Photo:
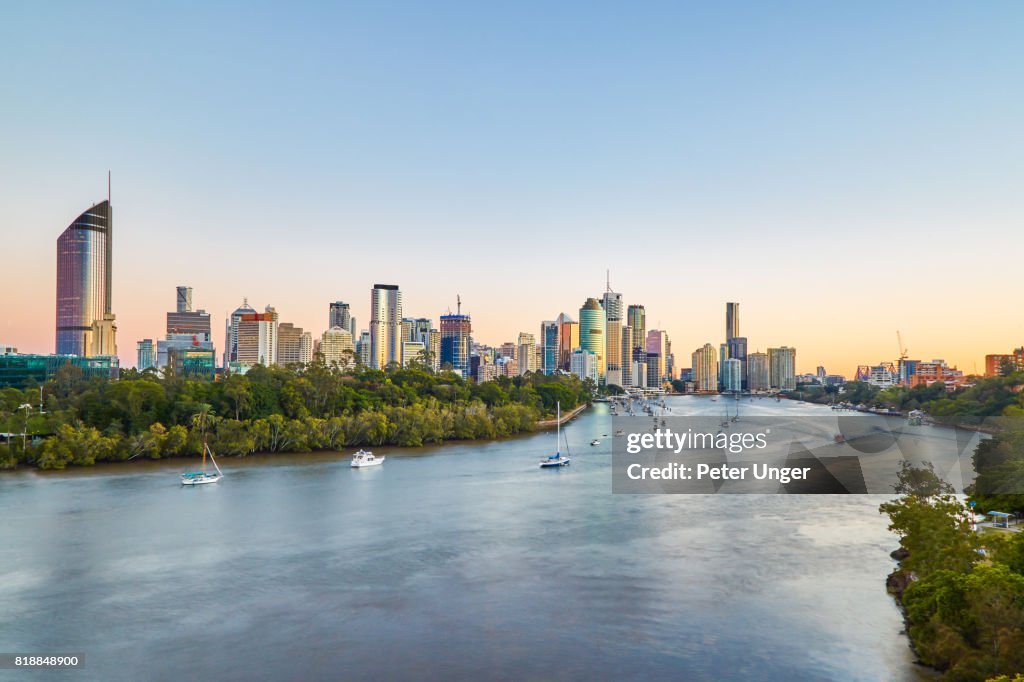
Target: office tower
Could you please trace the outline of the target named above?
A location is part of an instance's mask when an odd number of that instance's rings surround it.
[[[342,301],[336,301],[329,304],[329,316],[328,329],[335,327],[340,327],[350,332],[350,335],[355,336],[354,329],[354,318],[351,317],[350,310],[350,304]]]
[[[111,314],[104,314],[102,318],[93,321],[90,332],[90,346],[86,355],[92,357],[117,356],[115,315]]]
[[[579,323],[580,329],[580,348],[594,353],[596,360],[598,383],[603,384],[605,379],[606,367],[606,359],[604,354],[606,350],[605,315],[604,310],[596,298],[588,298],[580,309],[579,313],[580,319]]]
[[[627,317],[626,321],[627,325],[631,327],[633,336],[632,341],[632,349],[644,349],[646,352],[646,330],[645,309],[643,305],[630,305],[627,310]]]
[[[628,388],[634,385],[632,353],[632,328],[627,325],[621,328],[620,353],[621,358],[622,384],[622,388]]]
[[[177,293],[176,312],[180,313],[191,312],[192,310],[192,288],[188,286],[180,286],[176,287]]]
[[[590,379],[596,387],[598,380],[597,358],[594,352],[580,348],[576,348],[571,354],[570,363],[570,372],[576,375],[582,380]]]
[[[403,318],[401,322],[401,333],[400,337],[403,342],[413,340],[414,319],[408,318]]]
[[[739,328],[739,302],[726,302],[726,342],[740,335]]]
[[[518,345],[519,371],[520,375],[524,375],[528,372],[536,372],[538,368],[536,361],[536,342],[533,334],[524,332],[520,332],[518,336]]]
[[[739,359],[730,358],[725,360],[724,365],[724,369],[721,373],[723,390],[730,392],[738,392],[742,390],[742,364]]]
[[[323,332],[320,342],[319,351],[325,365],[330,366],[337,366],[342,369],[350,367],[355,363],[357,353],[351,333],[345,328],[341,326],[335,326]]]
[[[430,329],[428,333],[427,342],[427,351],[429,364],[432,370],[436,372],[440,370],[441,364],[441,334],[439,329]]]
[[[166,361],[165,368],[166,372],[169,376],[196,379],[206,379],[211,380],[215,378],[216,370],[216,353],[211,343],[208,347],[190,346],[172,346],[165,350]]]
[[[401,364],[401,339],[402,297],[397,285],[375,284],[371,293],[371,311],[370,334],[371,344],[370,366],[376,369],[385,369],[389,363]]]
[[[293,365],[305,365],[312,362],[312,337],[310,332],[304,331],[301,327],[297,327],[290,323],[279,323],[277,333],[277,357],[276,364],[284,366]]]
[[[560,325],[555,321],[548,320],[541,323],[540,335],[542,347],[542,352],[541,371],[546,375],[552,375],[558,370],[560,357]]]
[[[226,331],[224,358],[224,368],[229,367],[232,362],[238,362],[238,357],[237,351],[238,345],[238,326],[241,320],[244,315],[257,313],[249,304],[246,297],[241,305],[225,319],[225,333]]]
[[[499,356],[512,359],[518,359],[518,348],[516,342],[503,342],[499,349]]]
[[[136,366],[139,371],[155,367],[155,353],[154,344],[152,339],[143,339],[137,343],[137,364]]]
[[[603,306],[605,314],[605,333],[606,385],[623,386],[621,347],[622,322],[624,314],[622,294],[610,291],[610,282],[603,297]]]
[[[211,316],[203,310],[192,311],[192,288],[185,286],[177,286],[176,311],[166,313],[166,338],[170,339],[173,335],[192,336],[197,337],[197,341],[204,342],[211,341]]]
[[[250,367],[259,364],[267,366],[275,364],[277,357],[277,343],[278,315],[273,307],[268,305],[263,313],[252,312],[243,314],[238,322],[236,334],[237,338],[236,355],[236,362],[241,367]]]
[[[727,341],[728,351],[727,357],[730,359],[736,359],[740,361],[741,365],[741,381],[745,387],[748,381],[747,374],[747,337],[735,336]]]
[[[440,365],[442,369],[450,365],[452,370],[467,378],[470,370],[470,356],[472,327],[470,314],[461,314],[461,301],[459,301],[456,314],[450,313],[440,316]]]
[[[109,199],[91,207],[75,219],[57,239],[56,294],[56,355],[92,356],[95,347],[106,349],[114,345],[114,339],[103,339],[94,344],[93,336],[96,321],[101,321],[102,333],[112,333],[115,329],[111,303],[112,293],[112,210]]]
[[[646,381],[647,387],[653,389],[661,387],[663,382],[663,376],[660,371],[660,367],[663,365],[663,361],[658,353],[646,352],[647,362],[647,372]]]
[[[768,357],[767,353],[755,352],[747,355],[747,384],[750,391],[763,391],[770,389],[770,375]]]
[[[795,348],[785,346],[777,348],[768,348],[768,358],[770,387],[774,389],[791,390],[796,389],[795,354]]]
[[[718,358],[718,353],[713,345],[708,343],[693,353],[692,362],[695,386],[695,390],[703,392],[712,392],[718,390],[719,377]]]
[[[193,289],[187,286],[177,286],[176,291],[176,299],[175,310],[166,313],[166,332],[164,338],[157,341],[156,347],[155,366],[159,369],[167,368],[171,360],[172,348],[181,351],[174,359],[178,364],[169,370],[174,376],[185,376],[184,372],[193,377],[205,377],[210,375],[206,368],[209,354],[215,353],[212,339],[211,316],[203,310],[193,310]],[[184,349],[190,349],[197,352],[185,354]]]
[[[826,368],[823,366],[818,366],[816,369],[816,377],[819,379],[824,379],[827,375]]]
[[[657,355],[657,372],[652,374],[650,367],[647,374],[658,377],[658,385],[667,377],[666,366],[666,358],[668,347],[668,336],[666,332],[657,329],[648,331],[646,341],[646,351],[648,355],[653,354]],[[648,365],[652,361],[648,356]],[[649,380],[648,385],[653,387]]]
[[[579,347],[579,324],[563,312],[556,318],[556,322],[559,326],[560,346],[560,355],[559,364],[561,368],[566,371],[570,371],[570,364],[571,354],[574,349]]]

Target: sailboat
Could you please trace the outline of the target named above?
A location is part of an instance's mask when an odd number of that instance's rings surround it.
[[[551,455],[545,459],[540,461],[539,466],[542,468],[552,468],[566,466],[570,465],[570,459],[568,451],[568,443],[566,439],[567,454],[563,457],[559,450],[561,440],[560,429],[561,422],[560,413],[560,401],[556,405],[557,414],[556,421],[556,453]]]
[[[218,482],[223,476],[223,475],[216,462],[204,436],[203,451],[203,459],[201,471],[184,473],[181,474],[181,485],[199,485]],[[208,454],[215,469],[216,473],[206,471],[206,458]]]

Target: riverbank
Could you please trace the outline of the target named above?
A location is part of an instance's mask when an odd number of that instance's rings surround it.
[[[584,403],[564,415],[563,414],[560,423],[563,425],[578,415],[591,405],[588,403]],[[537,421],[537,429],[544,429],[553,427],[559,424],[558,418],[555,419]]]

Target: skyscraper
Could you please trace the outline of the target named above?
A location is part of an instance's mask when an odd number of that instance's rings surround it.
[[[768,354],[760,352],[754,352],[747,355],[747,385],[750,391],[763,391],[769,389],[770,385],[770,376],[768,360]]]
[[[192,288],[188,286],[177,286],[177,298],[176,311],[180,313],[192,311]]]
[[[240,366],[249,367],[259,364],[267,366],[277,363],[277,345],[278,315],[273,307],[267,305],[264,313],[249,313],[243,314],[238,322],[236,334],[237,339],[236,352],[236,361]]]
[[[294,365],[305,365],[312,362],[312,337],[310,332],[305,331],[291,323],[279,323],[277,333],[277,354],[276,363],[283,366]]]
[[[588,298],[580,309],[579,313],[580,317],[580,348],[594,353],[596,362],[596,368],[599,384],[604,384],[606,371],[606,359],[605,355],[606,349],[606,323],[604,309],[596,298]]]
[[[56,338],[56,353],[60,355],[90,356],[95,346],[93,336],[96,322],[107,323],[104,332],[113,333],[112,292],[112,210],[109,199],[91,207],[75,219],[57,239]],[[112,338],[98,344],[105,349],[110,346]]]
[[[546,375],[551,375],[555,373],[559,366],[560,354],[560,325],[555,321],[550,320],[541,322],[541,328],[540,335],[542,347],[542,356],[541,371]]]
[[[521,376],[529,372],[536,372],[538,369],[536,361],[536,342],[533,334],[525,332],[520,332],[518,336],[518,342],[519,372]]]
[[[469,377],[470,364],[471,335],[472,331],[471,318],[468,314],[461,314],[461,305],[460,303],[456,314],[448,313],[440,317],[440,363],[441,369],[450,364],[452,369],[465,377]]]
[[[621,348],[620,353],[621,357],[622,383],[622,387],[627,388],[634,385],[633,368],[632,327],[626,325],[621,328]]]
[[[630,305],[627,310],[627,316],[626,323],[632,330],[631,348],[634,350],[643,349],[646,353],[646,330],[645,309],[643,305]]]
[[[767,353],[769,367],[771,388],[786,390],[792,390],[796,388],[795,356],[795,348],[784,346],[777,348],[769,348]]]
[[[243,304],[236,309],[231,315],[226,317],[225,322],[225,336],[224,367],[228,368],[232,362],[238,362],[238,330],[240,321],[244,315],[256,313],[255,309],[248,305],[247,298],[243,298]]]
[[[402,318],[402,296],[397,285],[375,284],[371,292],[371,314],[370,331],[371,345],[370,366],[376,369],[383,369],[390,363],[402,364],[401,322]]]
[[[739,360],[741,364],[740,370],[742,384],[746,385],[748,381],[747,372],[747,337],[735,336],[727,341],[728,351],[727,358]]]
[[[719,375],[718,360],[718,353],[712,344],[708,343],[693,353],[692,363],[696,391],[711,392],[718,390]]]
[[[654,373],[649,367],[648,372],[649,376],[656,376],[659,383],[667,377],[667,369],[666,364],[668,349],[668,336],[666,332],[659,330],[651,330],[647,333],[646,344],[646,351],[648,354],[648,364],[652,362],[651,354],[657,354],[657,371]],[[649,381],[648,386],[654,387]]]
[[[606,384],[623,386],[622,359],[621,347],[622,321],[624,313],[622,294],[611,291],[609,282],[607,289],[603,296],[603,306],[605,314],[605,334]]]
[[[566,371],[570,371],[570,364],[571,354],[573,350],[579,347],[580,338],[579,335],[579,324],[563,312],[555,319],[559,326],[560,344],[560,353],[559,366]]]
[[[726,342],[740,335],[739,328],[739,302],[726,302]]]
[[[349,331],[352,336],[355,337],[355,321],[350,314],[350,305],[342,301],[336,301],[329,304],[329,317],[328,330],[336,326]]]

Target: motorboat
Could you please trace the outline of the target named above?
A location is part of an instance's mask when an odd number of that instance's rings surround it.
[[[386,458],[382,456],[378,458],[372,452],[360,450],[353,455],[350,466],[353,468],[361,468],[382,465]]]

